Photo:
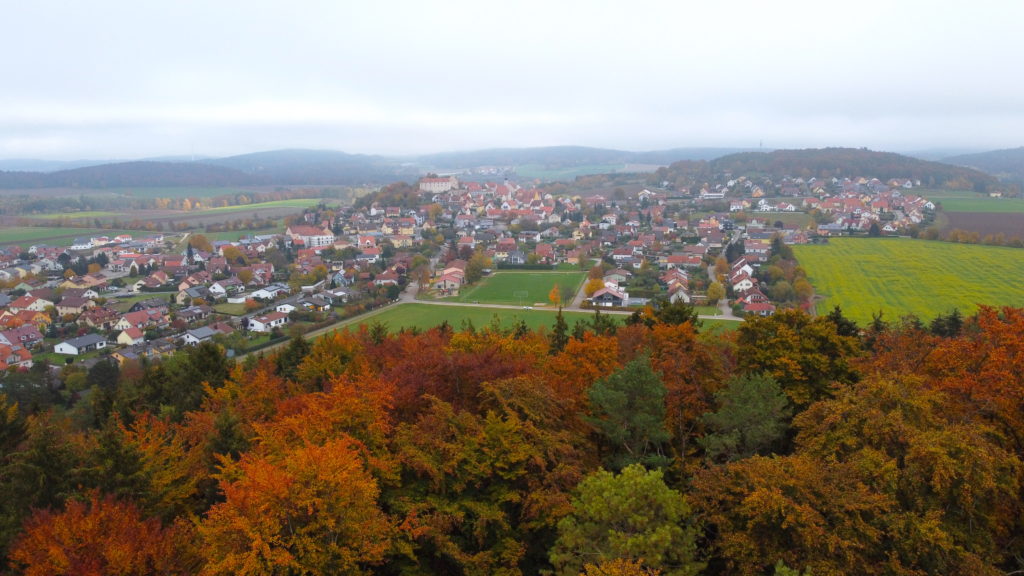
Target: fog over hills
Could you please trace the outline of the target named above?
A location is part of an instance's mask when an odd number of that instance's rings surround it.
[[[631,166],[667,166],[680,161],[712,162],[708,169],[763,172],[778,176],[809,174],[865,175],[883,178],[910,177],[938,184],[961,177],[980,190],[992,185],[995,180],[983,174],[951,165],[968,166],[1013,179],[1024,177],[1024,148],[949,158],[945,164],[920,160],[909,156],[848,148],[834,148],[764,152],[738,148],[682,148],[639,152],[578,146],[558,146],[527,148],[502,148],[408,156],[352,154],[339,151],[298,149],[274,150],[220,158],[165,157],[159,161],[152,160],[108,163],[87,161],[53,162],[38,160],[0,160],[0,189],[29,189],[63,187],[94,188],[183,186],[347,185],[381,184],[399,180],[411,181],[429,172],[454,172],[489,167],[494,174],[503,173],[515,177],[516,167],[531,166],[554,170],[579,168],[596,173],[626,170]]]
[[[1014,182],[1024,182],[1024,147],[999,150],[980,153],[960,155],[944,158],[942,162],[973,168],[984,171],[1001,179]]]

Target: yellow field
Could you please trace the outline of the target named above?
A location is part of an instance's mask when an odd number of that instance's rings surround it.
[[[885,319],[892,320],[909,313],[927,321],[954,308],[971,315],[981,305],[1024,307],[1024,250],[1020,249],[895,238],[836,238],[824,245],[794,246],[794,252],[822,300],[817,307],[819,313],[827,313],[836,305],[841,306],[844,314],[862,324],[870,321],[873,313],[883,311]]]

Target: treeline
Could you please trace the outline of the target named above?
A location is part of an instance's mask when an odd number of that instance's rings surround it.
[[[399,181],[383,187],[376,191],[358,197],[354,202],[354,208],[358,210],[366,209],[376,203],[382,208],[389,207],[397,207],[405,209],[413,209],[419,207],[422,202],[417,185]]]
[[[326,336],[312,343],[297,338],[277,354],[232,365],[214,344],[189,349],[162,363],[97,366],[6,375],[0,425],[2,507],[0,531],[12,573],[233,574],[745,574],[1004,574],[1024,569],[1024,509],[1024,310],[984,308],[973,318],[951,315],[927,328],[913,319],[858,327],[836,311],[815,318],[793,310],[749,321],[733,334],[702,334],[693,324],[692,309],[674,306],[637,313],[625,326],[599,314],[570,328],[559,313],[551,330],[532,331],[522,324],[391,332],[381,324]]]
[[[942,240],[955,243],[974,244],[980,244],[994,246],[1004,246],[1018,248],[1024,247],[1024,239],[1017,235],[1009,236],[1002,232],[982,235],[979,231],[971,231],[955,228],[943,234],[937,227],[930,227],[919,233],[919,237],[928,240]]]

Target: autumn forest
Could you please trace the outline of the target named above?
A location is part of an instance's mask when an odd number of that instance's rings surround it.
[[[0,404],[0,542],[11,574],[109,574],[650,575],[1007,574],[1024,569],[1024,309],[983,307],[974,318],[950,317],[927,326],[910,317],[857,326],[836,309],[825,317],[790,311],[746,321],[735,333],[704,330],[688,307],[677,305],[637,312],[624,324],[599,314],[570,328],[559,314],[550,328],[442,325],[430,330],[392,332],[379,323],[307,342],[299,337],[275,354],[229,361],[215,344],[202,344],[160,362],[122,365],[102,362],[85,372],[65,376],[63,391],[47,395],[10,381]]]

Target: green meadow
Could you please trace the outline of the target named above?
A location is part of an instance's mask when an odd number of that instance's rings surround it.
[[[970,191],[926,190],[918,193],[936,204],[941,203],[942,209],[947,212],[1011,213],[1024,213],[1024,199],[1018,198],[993,198]]]
[[[557,313],[553,310],[533,310],[463,306],[451,306],[411,303],[389,307],[380,312],[364,315],[339,325],[339,327],[349,326],[353,328],[363,323],[380,323],[385,325],[391,330],[398,330],[402,328],[415,328],[424,330],[435,327],[447,321],[453,329],[460,330],[466,322],[471,322],[473,326],[480,328],[490,325],[496,317],[503,328],[509,328],[520,320],[533,330],[542,327],[549,329],[554,325]],[[579,320],[589,322],[593,316],[593,312],[574,312],[564,311],[563,315],[570,328]]]
[[[625,164],[603,164],[567,167],[568,168],[554,168],[541,164],[525,164],[516,166],[515,171],[519,177],[529,179],[552,180],[571,180],[577,177],[600,174],[608,174],[616,172],[624,168]]]
[[[537,305],[551,305],[548,299],[549,293],[556,284],[559,286],[563,300],[571,301],[586,278],[585,272],[507,271],[499,271],[482,279],[475,285],[465,290],[457,297],[450,299],[457,302],[532,306]]]
[[[117,195],[138,198],[208,198],[226,195],[243,194],[251,194],[260,189],[248,189],[241,187],[206,187],[199,186],[195,187],[143,187],[118,189],[114,190]]]
[[[503,328],[509,328],[521,319],[531,329],[543,328],[550,330],[554,325],[556,314],[554,309],[532,310],[462,306],[450,306],[414,303],[389,307],[381,311],[370,313],[340,324],[338,328],[348,327],[354,329],[361,324],[381,323],[393,331],[403,328],[415,328],[423,330],[435,327],[446,321],[455,330],[460,330],[466,322],[471,322],[474,327],[481,328],[490,325],[496,317]],[[712,320],[703,320],[701,332],[723,332],[737,329],[741,323],[734,321]],[[570,329],[579,321],[589,323],[593,317],[594,312],[563,311],[563,315]],[[627,314],[612,315],[621,322],[626,320]]]
[[[873,313],[883,312],[883,318],[893,320],[903,315],[912,314],[926,321],[957,308],[965,314],[972,314],[979,305],[1024,307],[1024,274],[1024,253],[1023,249],[894,238],[833,238],[828,244],[794,246],[794,253],[822,300],[817,305],[818,313],[826,313],[838,304],[847,316],[862,324],[871,321]]]
[[[0,228],[0,245],[19,244],[26,248],[31,244],[44,243],[61,246],[70,246],[75,237],[87,238],[95,236],[106,236],[111,237],[121,234],[130,234],[140,239],[150,233],[145,231],[115,230],[92,228],[40,227],[10,227],[8,228]]]
[[[32,214],[24,216],[27,218],[41,220],[68,219],[74,220],[81,219],[90,219],[101,218],[120,217],[124,215],[122,213],[107,211],[83,211],[79,212],[60,212],[41,214]]]
[[[197,216],[241,212],[249,212],[274,208],[304,208],[315,206],[324,200],[317,198],[305,198],[301,199],[295,199],[272,201],[242,205],[207,208],[192,211],[186,214],[192,216]],[[325,201],[329,203],[337,201]]]

